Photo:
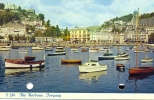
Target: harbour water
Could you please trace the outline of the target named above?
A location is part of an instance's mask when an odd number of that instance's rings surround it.
[[[132,67],[135,67],[136,63],[136,56],[133,50],[125,51],[125,49],[129,47],[123,46],[121,50],[122,51],[126,52],[130,55],[130,59],[128,60],[123,61],[107,60],[102,60],[98,62],[101,64],[107,64],[108,68],[107,71],[96,72],[90,73],[79,73],[78,66],[79,65],[64,65],[60,63],[61,59],[81,59],[83,63],[90,60],[98,60],[98,56],[99,56],[103,55],[103,51],[97,52],[79,52],[77,53],[71,52],[70,48],[67,48],[67,50],[66,55],[54,56],[46,56],[49,52],[50,53],[54,51],[50,51],[38,50],[32,51],[30,47],[24,48],[18,48],[21,49],[26,49],[29,51],[28,54],[23,52],[19,53],[16,49],[9,51],[1,51],[0,54],[0,91],[3,92],[49,92],[72,93],[154,93],[154,74],[143,76],[129,76],[128,70]],[[45,65],[44,69],[42,69],[36,68],[30,71],[30,69],[5,69],[4,60],[6,58],[22,58],[26,55],[31,55],[36,56],[36,59],[42,59],[44,58],[44,54],[45,54]],[[143,53],[138,53],[138,61],[139,61],[138,65],[141,66],[154,66],[154,62],[146,63],[140,63],[140,62],[143,57],[144,53],[142,52]],[[121,72],[121,71],[116,70],[116,66],[117,62],[125,64],[125,71]],[[29,82],[33,82],[34,86],[32,90],[28,90],[25,85]],[[111,50],[115,56],[118,52],[118,51],[116,47],[111,47]],[[146,55],[148,57],[154,58],[154,53],[152,52],[147,52]],[[125,88],[121,90],[118,86],[121,83],[125,85]],[[81,49],[80,47],[79,50]]]

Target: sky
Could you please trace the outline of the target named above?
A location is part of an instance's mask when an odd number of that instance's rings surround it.
[[[69,27],[67,28],[72,28],[76,26],[81,27],[85,27],[97,25],[98,26],[102,25],[104,22],[116,17],[120,17],[126,15],[131,14],[136,10],[139,8],[140,10],[140,14],[146,13],[150,13],[154,11],[154,0],[0,0],[0,3],[4,3],[5,4],[9,3],[13,3],[20,6],[23,9],[35,9],[35,11],[38,15],[40,13],[44,14],[45,18],[45,21],[50,20],[50,24],[54,26],[59,25],[60,28],[64,28]]]

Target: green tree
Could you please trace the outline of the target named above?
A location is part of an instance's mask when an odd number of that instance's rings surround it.
[[[44,18],[45,20],[44,14],[40,14],[38,15],[40,19],[40,21],[41,19],[44,26]]]
[[[40,30],[36,30],[34,33],[35,38],[36,37],[40,37],[44,36],[42,32]]]
[[[4,9],[5,5],[2,3],[0,3],[0,9]]]
[[[70,38],[70,31],[69,33],[67,26],[66,29],[64,31],[64,40],[68,41]]]
[[[56,36],[59,37],[61,36],[61,32],[58,25],[56,25]]]
[[[51,26],[50,25],[50,20],[48,20],[47,23],[47,27]]]

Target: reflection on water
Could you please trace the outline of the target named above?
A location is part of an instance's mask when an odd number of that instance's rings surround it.
[[[5,75],[6,77],[12,75],[10,76],[15,76],[23,74],[32,72],[36,72],[40,71],[43,72],[45,70],[41,68],[42,69],[38,68],[34,68],[31,70],[27,68],[25,69],[5,69]]]
[[[89,83],[90,84],[92,82],[98,82],[99,81],[99,77],[103,76],[101,75],[106,75],[107,73],[107,71],[97,71],[99,72],[94,72],[84,73],[80,73],[79,75],[79,79],[82,80],[83,80]]]

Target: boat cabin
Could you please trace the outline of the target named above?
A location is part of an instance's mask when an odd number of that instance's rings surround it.
[[[92,60],[91,61],[84,63],[84,65],[89,66],[100,66],[98,62],[99,61]]]

